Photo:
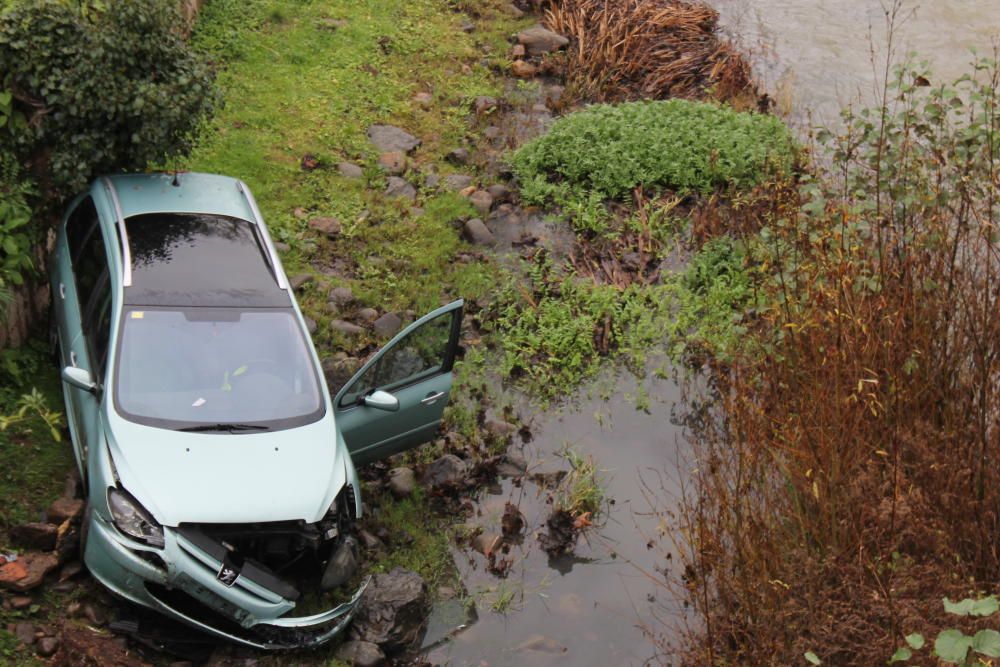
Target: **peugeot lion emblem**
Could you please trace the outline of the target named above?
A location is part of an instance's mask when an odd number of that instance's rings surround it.
[[[230,587],[235,583],[239,576],[239,571],[226,563],[223,563],[217,575],[217,579],[228,587]]]

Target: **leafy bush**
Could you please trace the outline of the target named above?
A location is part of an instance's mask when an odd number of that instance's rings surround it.
[[[141,168],[187,150],[195,126],[217,103],[211,70],[183,40],[178,31],[181,21],[174,3],[157,0],[114,0],[106,3],[99,13],[86,5],[44,0],[40,2],[15,2],[0,15],[0,88],[13,94],[14,108],[28,118],[27,128],[12,134],[0,134],[0,149],[14,152],[22,162],[33,164],[58,193],[65,194],[81,188],[97,173]]]
[[[638,186],[652,189],[667,188],[682,192],[706,192],[729,185],[743,187],[754,186],[771,169],[790,170],[796,149],[787,128],[778,118],[752,113],[743,113],[705,103],[671,100],[593,106],[558,120],[547,134],[527,144],[513,155],[512,164],[527,198],[541,202],[569,189],[591,191],[608,198],[623,198]]]
[[[32,253],[36,241],[29,225],[31,218],[31,210],[27,201],[32,189],[29,184],[22,181],[13,156],[0,154],[0,291],[12,285],[21,285],[24,281],[25,273],[33,268]]]

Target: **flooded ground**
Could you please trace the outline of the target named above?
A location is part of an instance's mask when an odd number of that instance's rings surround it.
[[[866,106],[874,102],[877,83],[882,77],[887,50],[886,9],[892,7],[892,0],[839,0],[830,3],[813,0],[708,0],[719,12],[726,31],[752,59],[755,72],[774,99],[778,110],[798,123],[808,122],[810,111],[814,122],[825,123],[836,119],[840,109],[859,101]],[[892,46],[897,61],[913,50],[931,63],[936,83],[949,82],[969,71],[970,49],[975,47],[982,56],[992,52],[993,41],[1000,33],[1000,0],[902,0]]]
[[[630,373],[610,371],[597,383],[596,395],[584,397],[563,408],[538,415],[532,425],[533,440],[522,448],[530,470],[524,481],[507,479],[482,494],[472,523],[483,527],[485,533],[498,533],[506,502],[516,504],[525,517],[527,530],[522,544],[512,547],[513,566],[504,580],[486,572],[487,559],[473,549],[454,553],[469,595],[477,602],[478,620],[427,655],[434,664],[473,665],[628,665],[669,662],[644,635],[643,623],[653,623],[658,633],[663,632],[662,619],[684,622],[683,609],[662,584],[671,564],[659,547],[647,547],[649,540],[660,546],[666,525],[661,512],[668,509],[662,498],[678,493],[676,474],[683,432],[672,415],[681,393],[675,381],[652,377],[640,384]],[[578,542],[574,555],[550,559],[537,540],[550,511],[547,489],[528,478],[534,474],[568,469],[560,452],[567,446],[592,457],[602,471],[605,492],[612,503],[600,523]],[[651,512],[646,485],[656,493],[659,512]],[[637,402],[647,406],[645,411],[636,408]]]

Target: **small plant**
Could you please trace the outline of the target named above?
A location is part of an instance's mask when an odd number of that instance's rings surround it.
[[[939,633],[934,643],[933,655],[948,664],[957,664],[969,666],[991,664],[978,657],[983,656],[990,658],[1000,657],[1000,633],[992,629],[983,629],[970,636],[957,629],[945,629]],[[977,599],[967,598],[957,602],[952,602],[947,598],[942,599],[946,613],[962,617],[990,617],[1000,609],[996,595]],[[920,651],[926,646],[925,638],[919,632],[905,636],[906,645],[898,648],[888,662],[908,662],[913,656],[915,651]]]
[[[600,472],[590,455],[584,456],[568,445],[559,454],[570,464],[571,470],[561,482],[555,496],[554,507],[558,510],[566,511],[580,522],[582,518],[587,524],[579,528],[587,527],[593,519],[601,514],[605,508],[606,499],[603,481],[600,476]]]
[[[61,427],[63,423],[63,417],[62,413],[50,409],[44,396],[37,389],[32,388],[30,392],[21,396],[17,401],[14,411],[10,414],[0,415],[0,430],[5,431],[12,425],[20,424],[34,417],[41,419],[48,429],[51,438],[57,442],[61,441]]]

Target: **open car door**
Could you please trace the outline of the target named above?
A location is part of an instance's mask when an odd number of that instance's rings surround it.
[[[341,389],[334,400],[336,420],[355,465],[362,465],[420,445],[431,440],[435,436],[447,403],[452,382],[452,370],[458,347],[464,301],[459,300],[431,312],[406,328],[373,356]]]

